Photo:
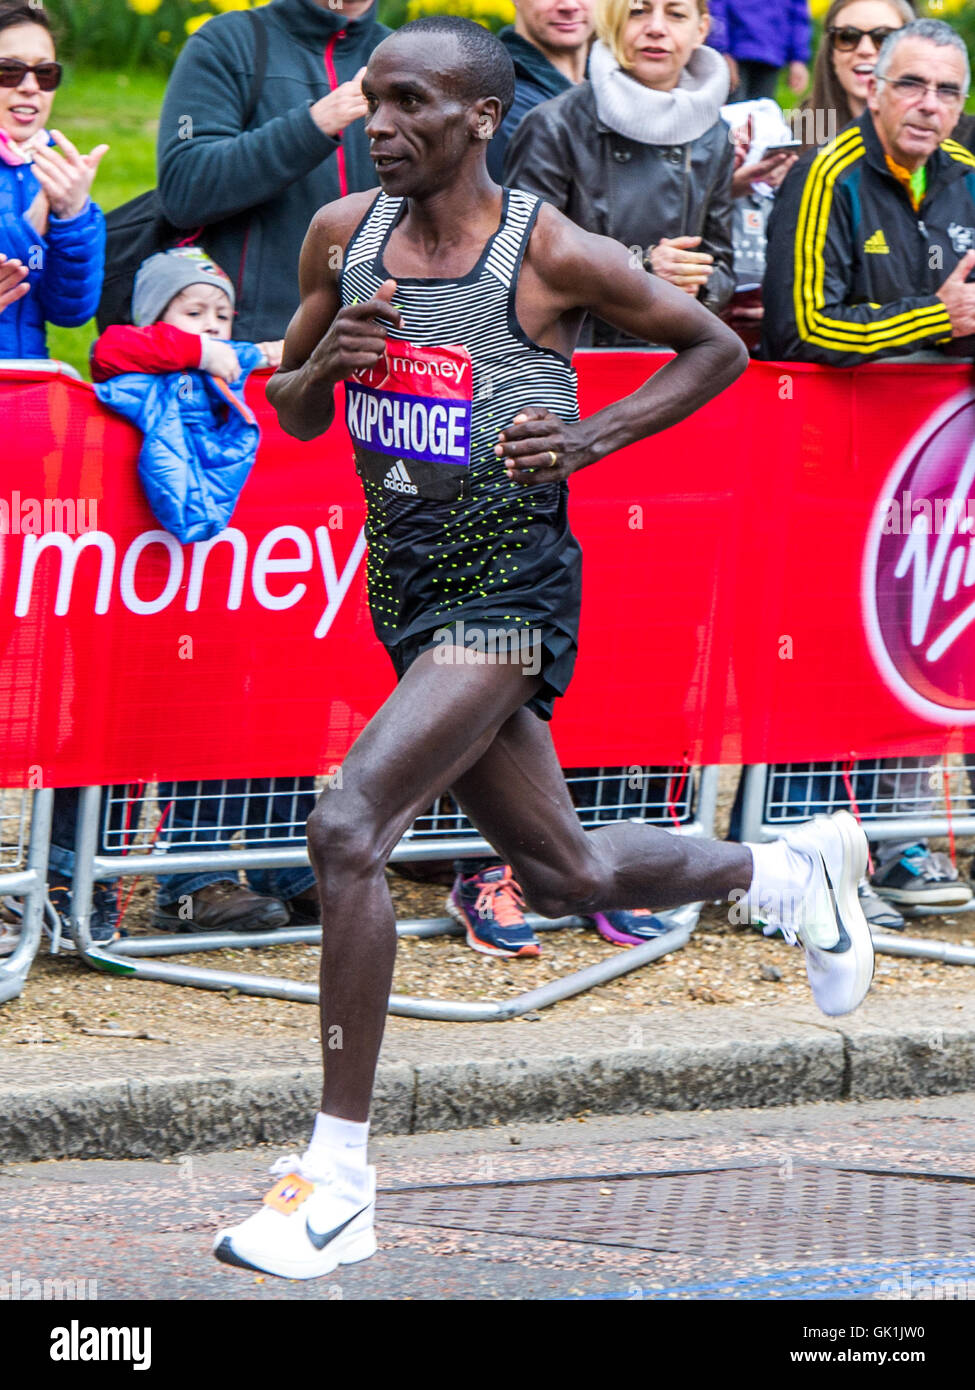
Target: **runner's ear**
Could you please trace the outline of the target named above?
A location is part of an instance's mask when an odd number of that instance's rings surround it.
[[[473,107],[473,126],[471,132],[475,139],[486,141],[491,139],[501,123],[501,101],[497,98],[492,97],[479,100]]]

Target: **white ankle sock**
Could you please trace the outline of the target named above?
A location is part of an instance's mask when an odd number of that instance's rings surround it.
[[[303,1167],[312,1173],[337,1168],[352,1181],[366,1181],[369,1122],[354,1122],[319,1111],[316,1116],[312,1137],[302,1161]]]
[[[810,856],[795,849],[782,839],[766,843],[747,843],[753,862],[753,876],[746,898],[750,916],[774,925],[791,924],[800,913],[802,901],[812,886],[815,864]]]

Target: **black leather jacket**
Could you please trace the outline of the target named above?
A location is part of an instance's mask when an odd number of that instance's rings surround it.
[[[643,254],[662,237],[701,235],[699,250],[712,254],[716,268],[698,298],[715,313],[729,301],[735,287],[731,230],[733,149],[727,124],[721,119],[692,143],[674,146],[647,145],[616,133],[598,119],[592,85],[587,81],[537,106],[525,116],[506,148],[504,184],[536,193],[588,231],[612,237],[629,247],[640,247]],[[598,345],[625,341],[617,331],[597,322],[594,340]]]

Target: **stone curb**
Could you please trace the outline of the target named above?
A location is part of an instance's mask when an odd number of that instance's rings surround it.
[[[615,1015],[587,1023],[458,1025],[449,1033],[389,1032],[377,1080],[371,1132],[378,1136],[566,1119],[578,1114],[613,1115],[644,1112],[783,1106],[819,1101],[897,1099],[975,1090],[975,1003],[970,996],[940,996],[934,1009],[918,1000],[865,1008],[850,1020],[827,1020],[812,1010],[774,1009],[757,1014],[734,1008]],[[73,1061],[31,1076],[32,1067],[12,1064],[12,1048],[0,1054],[0,1161],[16,1162],[63,1158],[157,1158],[265,1143],[296,1145],[319,1104],[320,1072],[312,1051],[291,1060],[249,1065],[244,1051],[190,1062],[187,1045],[152,1074],[132,1075],[145,1068],[145,1055],[118,1051],[93,1067],[75,1058],[81,1081],[68,1076]]]

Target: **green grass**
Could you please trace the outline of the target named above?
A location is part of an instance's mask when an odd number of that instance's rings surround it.
[[[57,95],[51,121],[85,154],[102,142],[111,146],[102,161],[92,191],[94,199],[106,212],[156,185],[155,148],[159,114],[165,88],[165,75],[150,72],[72,71]],[[83,328],[67,329],[52,326],[47,329],[50,355],[69,363],[88,378],[88,352],[98,332],[94,320]]]

